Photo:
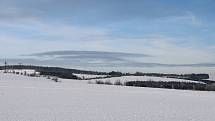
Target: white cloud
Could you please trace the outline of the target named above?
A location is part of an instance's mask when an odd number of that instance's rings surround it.
[[[154,37],[135,39],[119,39],[114,41],[119,41],[117,42],[122,44],[118,45],[120,49],[117,50],[119,50],[128,52],[143,53],[150,55],[154,55],[154,57],[150,58],[144,58],[143,61],[146,62],[162,63],[173,64],[186,64],[201,63],[214,62],[215,58],[210,50],[206,48],[197,41],[192,41],[186,40],[188,41],[173,38],[169,37],[155,36]]]
[[[154,35],[150,37],[143,37],[136,39],[137,38],[115,37],[112,36],[112,31],[110,30],[93,27],[87,27],[75,26],[66,24],[62,24],[51,22],[47,22],[41,21],[37,18],[30,18],[11,23],[6,21],[0,21],[0,27],[4,26],[18,31],[23,29],[25,31],[31,32],[32,35],[22,36],[11,35],[11,37],[6,36],[1,36],[0,39],[1,44],[0,47],[0,55],[7,56],[9,52],[11,56],[47,51],[60,50],[84,50],[107,51],[141,53],[156,56],[152,58],[143,58],[143,60],[136,60],[138,61],[174,64],[196,63],[211,62],[215,60],[215,59],[210,49],[202,49],[201,43],[198,44],[198,41],[193,38],[182,39],[180,38],[174,38],[166,36],[158,36]],[[186,16],[179,17],[175,17],[176,21],[183,20],[188,21],[188,23],[197,26],[201,26],[202,22],[193,14],[188,12]],[[7,52],[7,54],[4,53]]]

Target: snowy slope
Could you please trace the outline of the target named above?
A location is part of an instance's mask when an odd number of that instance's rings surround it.
[[[75,73],[73,74],[82,79],[91,79],[101,77],[106,77],[108,75],[98,75],[84,74],[75,74]]]
[[[210,73],[209,76],[210,77],[209,80],[211,80],[215,81],[215,73]]]
[[[105,82],[105,81],[109,81],[113,83],[117,81],[120,81],[124,83],[124,82],[131,81],[155,81],[170,82],[170,81],[177,82],[190,82],[197,83],[199,82],[188,80],[180,79],[170,78],[160,77],[144,76],[124,76],[120,77],[116,77],[108,78],[100,79],[96,79],[94,80],[99,80]]]
[[[214,111],[215,112],[215,92],[186,91],[178,90],[158,89],[130,87],[114,86],[87,84],[87,81],[61,79],[62,82],[58,83],[39,77],[30,77],[8,74],[0,74],[0,121],[215,121]]]

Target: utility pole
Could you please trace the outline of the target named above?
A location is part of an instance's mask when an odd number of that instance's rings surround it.
[[[5,61],[4,66],[5,64],[5,68],[4,73],[7,73],[7,61]]]

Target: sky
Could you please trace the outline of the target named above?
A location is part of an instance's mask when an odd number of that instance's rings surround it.
[[[85,51],[100,51],[115,52],[134,53],[150,55],[150,59],[148,56],[142,61],[147,62],[171,64],[185,64],[208,63],[215,63],[215,13],[215,0],[127,0],[43,0],[0,0],[0,58],[20,58],[20,55],[50,51],[62,51],[66,50]]]

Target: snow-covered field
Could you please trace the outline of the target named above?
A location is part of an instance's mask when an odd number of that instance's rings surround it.
[[[215,73],[210,73],[209,76],[210,78],[208,79],[215,81]]]
[[[186,91],[178,90],[158,89],[148,88],[126,87],[121,86],[88,84],[86,80],[71,80],[61,79],[60,83],[40,77],[30,77],[18,75],[0,73],[0,121],[215,121],[214,111],[215,112],[215,92]]]
[[[36,70],[30,69],[10,69],[6,70],[7,71],[5,72],[12,73],[18,73],[16,72],[24,74],[26,73],[27,74],[35,74],[39,75],[41,73],[34,71]],[[0,73],[3,73],[5,70],[0,70]]]
[[[102,77],[107,77],[107,75],[98,75],[84,74],[73,74],[82,79],[90,79]]]
[[[98,79],[94,79],[98,81],[102,81],[104,82],[109,81],[113,83],[117,81],[119,81],[123,83],[129,81],[157,81],[168,82],[172,81],[173,82],[187,82],[196,83],[200,83],[196,81],[195,81],[180,79],[170,78],[160,77],[144,76],[124,76],[120,77],[114,77],[110,78]]]

